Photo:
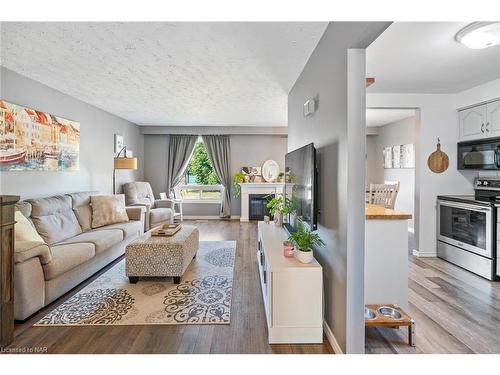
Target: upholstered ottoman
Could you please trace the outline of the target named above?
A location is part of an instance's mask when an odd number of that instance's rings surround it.
[[[173,236],[169,237],[159,236],[151,236],[151,231],[127,245],[125,257],[126,261],[126,276],[128,276],[131,283],[136,283],[139,277],[163,277],[170,276],[174,278],[174,283],[179,284],[183,274],[192,260],[196,255],[199,245],[199,233],[197,228],[193,226],[183,225],[181,229]]]

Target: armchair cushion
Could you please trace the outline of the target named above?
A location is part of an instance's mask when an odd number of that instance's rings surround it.
[[[173,209],[174,203],[172,200],[166,199],[162,199],[164,200],[155,200],[154,207],[155,208],[168,208]]]
[[[173,223],[173,210],[169,208],[155,208],[150,211],[150,228],[152,228],[157,225],[165,223]]]
[[[153,192],[149,183],[147,182],[136,182],[123,183],[123,191],[125,195],[126,199],[126,203],[128,206],[137,205],[142,205],[149,206],[153,208],[155,201]]]
[[[109,196],[101,195],[91,196],[92,216],[92,228],[102,227],[102,226],[130,221],[125,208],[125,198],[123,194],[120,195],[113,195]]]

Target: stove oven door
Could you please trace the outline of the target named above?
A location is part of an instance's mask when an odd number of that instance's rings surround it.
[[[493,211],[492,207],[487,207],[469,204],[438,200],[438,240],[491,259],[493,254],[492,249],[492,237]]]

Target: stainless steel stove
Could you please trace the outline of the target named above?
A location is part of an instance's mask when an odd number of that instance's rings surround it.
[[[500,262],[497,251],[497,238],[500,239],[500,230],[497,231],[498,214],[500,205],[500,178],[476,178],[474,183],[475,195],[465,196],[458,195],[444,196],[438,196],[437,237],[437,252],[439,257],[477,274],[490,280],[500,279]]]

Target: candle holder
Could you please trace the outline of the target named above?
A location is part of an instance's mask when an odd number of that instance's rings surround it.
[[[285,257],[293,257],[294,255],[294,246],[292,242],[288,241],[284,241],[283,244],[283,253]]]

